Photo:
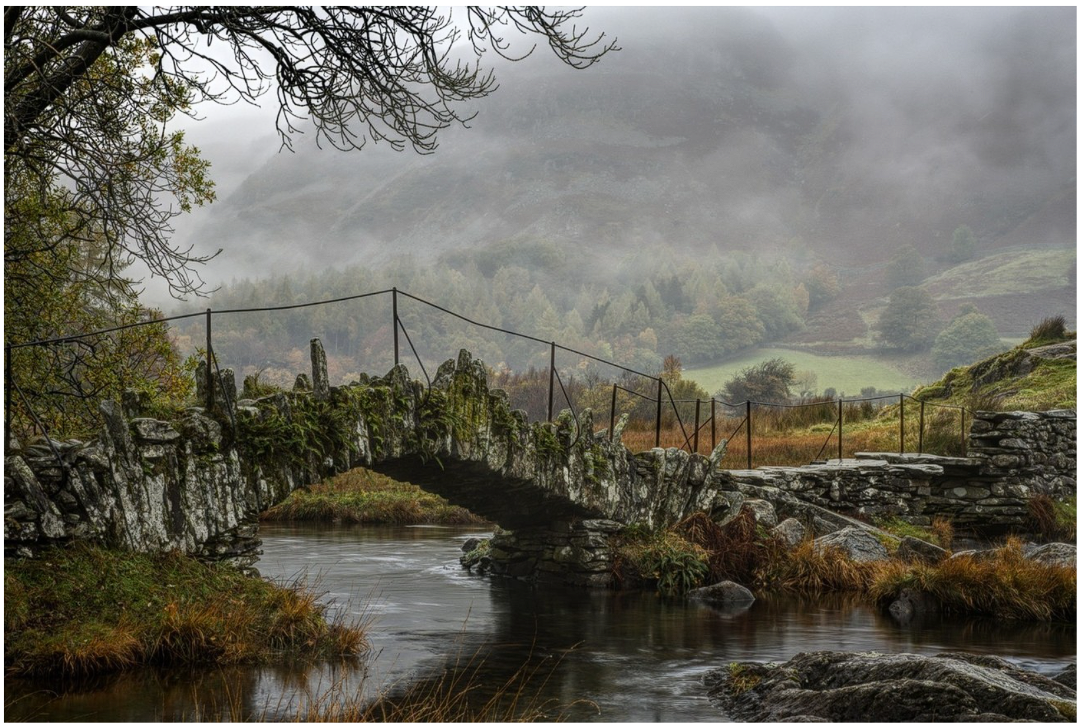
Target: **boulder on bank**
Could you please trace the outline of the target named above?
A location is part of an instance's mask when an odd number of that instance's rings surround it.
[[[815,540],[814,548],[817,553],[829,548],[838,549],[850,559],[856,562],[870,562],[888,559],[888,552],[884,545],[871,533],[859,527],[850,526]]]
[[[997,657],[952,653],[933,656],[822,651],[800,654],[785,663],[734,663],[706,674],[705,681],[710,697],[726,716],[736,720],[762,722],[797,721],[865,722],[930,721],[1017,721],[1074,722],[1077,696],[1074,689],[1041,675],[1018,668]]]
[[[806,536],[806,528],[800,521],[794,518],[787,518],[772,529],[770,533],[773,537],[781,542],[790,549],[798,546]]]
[[[1077,564],[1077,550],[1075,545],[1064,543],[1056,542],[1040,546],[1025,555],[1028,559],[1045,564],[1063,567],[1075,568]]]
[[[909,563],[924,562],[930,564],[937,564],[946,558],[948,554],[944,549],[924,540],[909,536],[904,536],[900,541],[896,554],[901,561]]]

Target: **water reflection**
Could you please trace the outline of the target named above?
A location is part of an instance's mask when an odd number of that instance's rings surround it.
[[[307,667],[297,664],[191,673],[141,673],[110,679],[51,700],[35,695],[5,708],[5,717],[44,720],[181,720],[196,717],[238,720],[252,718],[295,719],[308,700],[319,698],[333,683],[346,683],[345,692],[370,693],[423,678],[438,679],[448,667],[483,664],[470,675],[480,700],[524,668],[535,673],[530,684],[540,699],[576,704],[560,715],[580,721],[679,721],[716,720],[721,716],[706,700],[699,676],[732,660],[785,660],[801,651],[827,649],[931,653],[954,650],[1001,655],[1024,666],[1053,675],[1075,659],[1075,626],[948,620],[937,616],[899,628],[886,616],[843,597],[828,596],[810,599],[767,597],[745,610],[728,611],[649,593],[599,592],[486,579],[463,572],[457,564],[458,548],[477,528],[380,528],[265,525],[262,574],[285,580],[307,578],[332,600],[335,617],[370,618],[374,657],[365,667],[330,663]],[[7,702],[26,688],[8,681]]]

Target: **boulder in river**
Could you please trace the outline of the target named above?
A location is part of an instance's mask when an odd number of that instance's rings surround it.
[[[1047,677],[1019,668],[998,657],[955,653],[930,655],[821,651],[799,654],[785,663],[740,662],[706,673],[705,682],[711,698],[726,716],[735,720],[762,722],[799,721],[862,722],[933,721],[1006,721],[1075,722],[1076,690]]]
[[[749,589],[732,581],[727,580],[713,585],[693,589],[688,592],[688,598],[696,600],[702,600],[709,603],[725,605],[738,604],[750,604],[756,599]]]

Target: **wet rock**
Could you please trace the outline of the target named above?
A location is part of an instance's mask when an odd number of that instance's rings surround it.
[[[1059,683],[1075,690],[1077,685],[1077,667],[1075,663],[1068,665],[1061,673],[1053,676],[1053,680]]]
[[[692,589],[686,594],[690,599],[703,601],[713,604],[722,604],[720,605],[751,603],[755,600],[753,593],[745,587],[732,581],[724,581],[713,585]]]
[[[870,562],[888,559],[888,552],[884,545],[872,534],[861,528],[849,526],[836,532],[817,539],[814,543],[815,551],[820,552],[828,548],[834,548],[839,550],[855,562]]]
[[[899,559],[907,563],[924,562],[931,564],[936,564],[947,557],[946,550],[924,540],[909,536],[905,536],[900,541],[896,554]]]
[[[737,663],[709,672],[704,678],[710,697],[728,719],[761,722],[802,721],[860,722],[939,721],[1018,721],[1073,722],[1075,710],[1075,690],[1049,678],[1018,668],[999,658],[955,653],[933,656],[825,651],[799,654],[785,663]]]
[[[806,529],[801,522],[794,518],[787,518],[771,530],[770,533],[774,538],[782,542],[789,548],[793,548],[797,546],[802,542],[806,535]]]
[[[934,613],[939,611],[940,607],[936,599],[930,594],[908,589],[903,589],[897,599],[890,604],[888,610],[889,614],[900,624],[906,624],[928,613]]]

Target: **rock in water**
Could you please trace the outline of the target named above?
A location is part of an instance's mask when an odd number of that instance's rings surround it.
[[[705,683],[713,700],[725,715],[736,720],[762,722],[823,720],[832,722],[873,721],[1008,721],[1075,722],[1076,690],[1051,679],[1016,667],[998,657],[951,653],[931,657],[912,654],[889,654],[822,651],[800,654],[785,663],[734,663],[706,674]]]
[[[756,599],[751,591],[745,587],[732,581],[724,581],[716,584],[691,590],[687,593],[690,599],[701,600],[711,603],[722,604],[751,603]]]

